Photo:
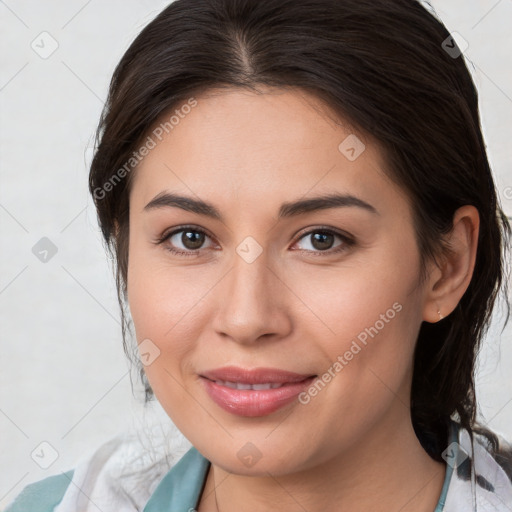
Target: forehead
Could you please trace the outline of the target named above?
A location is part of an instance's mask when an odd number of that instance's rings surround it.
[[[299,198],[311,192],[324,193],[335,191],[371,196],[384,194],[383,188],[391,187],[393,193],[400,193],[384,173],[384,158],[380,147],[373,138],[353,129],[345,120],[338,117],[318,98],[302,90],[268,89],[260,93],[237,89],[207,91],[184,102],[163,115],[148,133],[152,148],[139,164],[134,174],[130,200],[142,206],[163,190],[182,191],[222,202],[230,199],[257,208],[262,200],[271,201],[274,196]]]

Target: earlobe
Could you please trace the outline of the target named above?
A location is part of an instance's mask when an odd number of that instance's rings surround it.
[[[425,290],[426,294],[424,305],[423,318],[427,322],[436,323],[449,315],[456,307],[470,284],[474,269],[478,242],[479,224],[479,216],[478,211],[473,205],[467,205],[458,209],[454,214],[452,230],[446,236],[443,243],[444,247],[442,256],[429,276]]]

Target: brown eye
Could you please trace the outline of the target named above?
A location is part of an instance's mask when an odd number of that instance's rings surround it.
[[[313,247],[319,250],[323,250],[330,249],[334,242],[334,235],[329,233],[317,232],[312,235],[311,241]]]
[[[190,230],[183,230],[180,238],[180,241],[186,249],[195,250],[200,248],[204,242],[205,234],[201,232]]]
[[[190,227],[183,227],[180,229],[175,230],[168,234],[163,236],[157,243],[164,245],[166,249],[175,254],[189,256],[195,256],[199,255],[200,251],[208,246],[204,247],[206,239],[210,239],[210,237],[202,230]]]
[[[353,240],[347,236],[327,229],[317,229],[308,232],[301,236],[297,244],[302,245],[303,246],[298,248],[314,254],[324,253],[331,254],[339,252],[347,249],[354,244]],[[300,242],[304,239],[307,243]],[[339,243],[336,243],[336,239],[338,239]]]

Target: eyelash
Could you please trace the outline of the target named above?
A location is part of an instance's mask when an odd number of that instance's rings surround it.
[[[355,241],[347,235],[326,227],[319,227],[306,232],[305,232],[300,235],[295,243],[309,235],[316,233],[332,235],[339,237],[343,243],[333,249],[330,249],[323,251],[318,250],[314,251],[302,249],[298,249],[298,250],[311,255],[320,256],[328,256],[340,253],[345,251],[355,244]],[[212,239],[204,230],[191,226],[183,226],[168,233],[165,233],[155,241],[155,245],[161,245],[175,235],[188,230],[197,233],[203,234]],[[198,256],[202,249],[182,251],[171,247],[166,247],[166,250],[175,255],[188,257],[191,256]]]

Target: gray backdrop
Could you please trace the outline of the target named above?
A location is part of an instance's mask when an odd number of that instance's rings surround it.
[[[166,416],[156,404],[145,415],[131,392],[128,366],[122,349],[118,311],[111,269],[104,252],[91,199],[87,191],[87,168],[93,136],[113,69],[133,38],[168,2],[161,0],[46,0],[0,0],[0,36],[2,43],[0,78],[1,129],[0,250],[1,365],[0,380],[0,510],[28,483],[73,467],[80,458],[117,433],[145,421],[166,421]],[[465,51],[480,93],[482,120],[490,157],[505,210],[512,215],[511,135],[512,103],[512,40],[509,26],[512,19],[512,0],[447,0],[431,2],[450,31],[457,31],[469,45]],[[512,440],[512,329],[509,325],[502,335],[498,316],[480,356],[477,389],[482,415],[492,428]]]

